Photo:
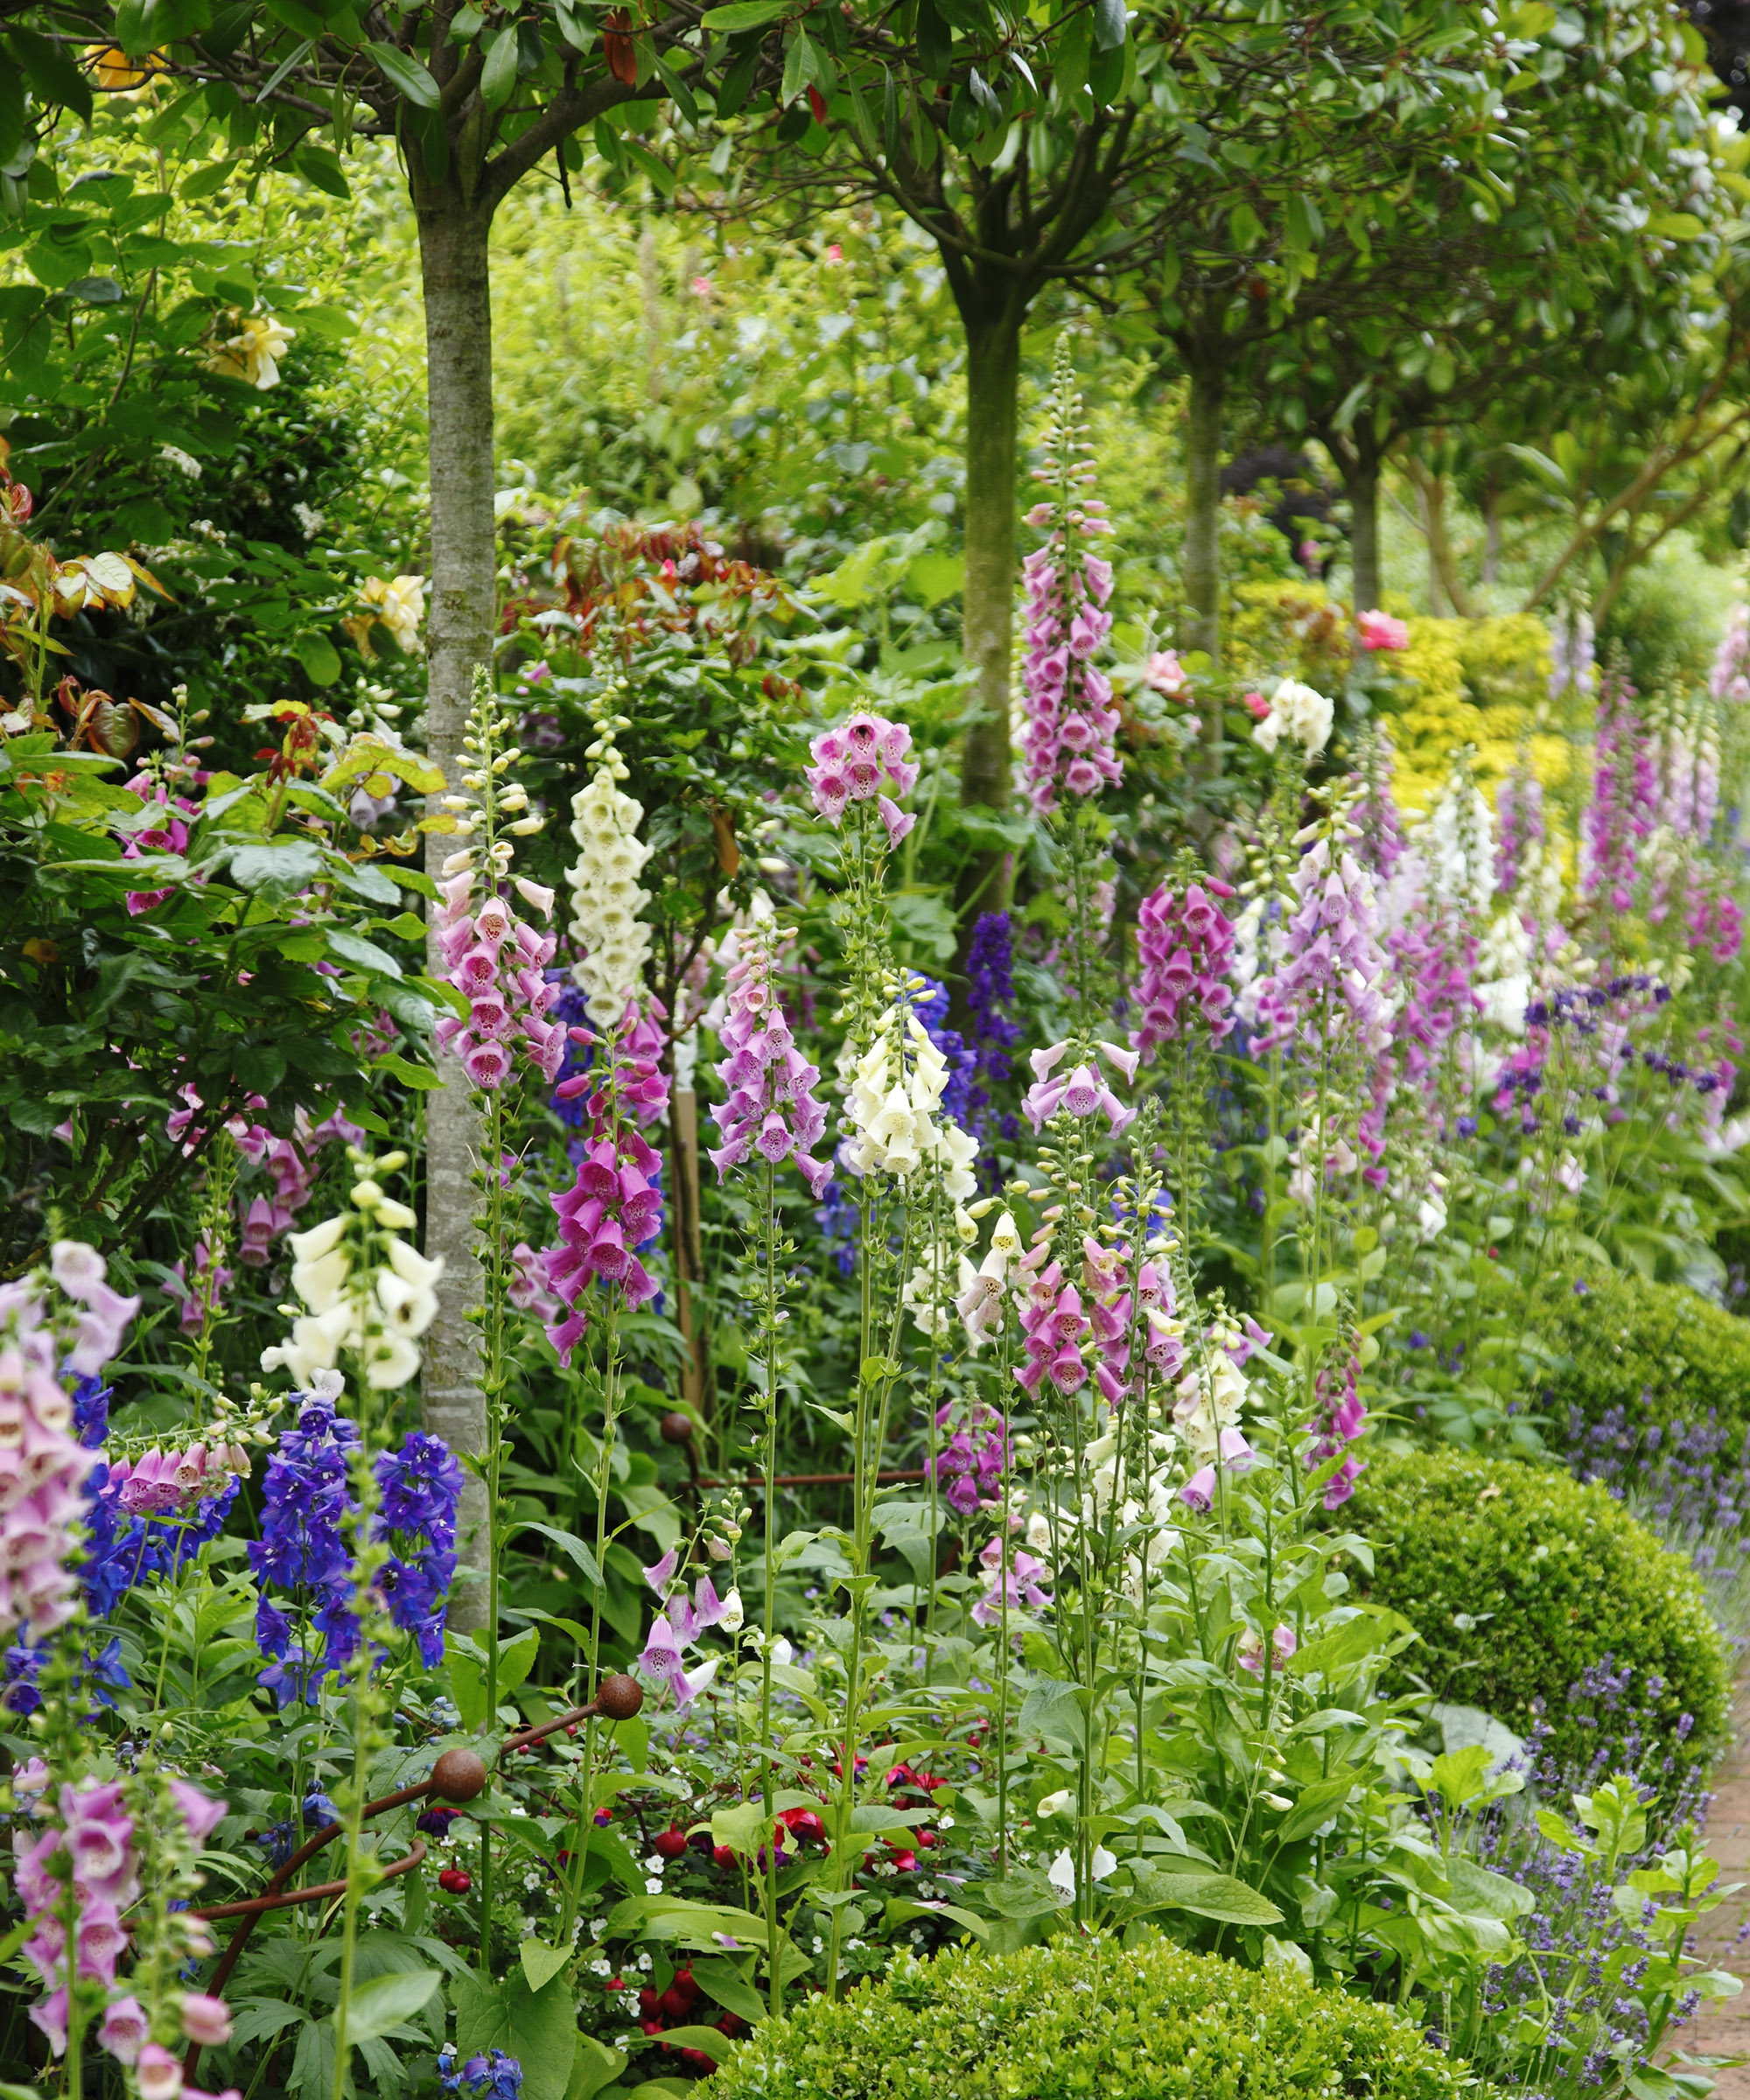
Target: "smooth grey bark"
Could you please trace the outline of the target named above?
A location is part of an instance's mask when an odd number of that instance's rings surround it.
[[[1017,542],[1017,424],[1021,318],[1006,305],[982,324],[969,322],[965,453],[966,472],[962,641],[964,660],[976,673],[973,691],[983,718],[966,732],[962,766],[962,802],[1001,809],[1008,805],[1012,780],[1010,718]],[[998,909],[1004,903],[1004,854],[979,855],[966,896],[977,910]]]
[[[475,669],[489,663],[496,611],[494,433],[488,243],[491,212],[444,187],[416,195],[427,344],[432,590],[428,618],[427,752],[453,786],[460,771],[461,745]],[[437,1319],[425,1335],[422,1389],[424,1426],[459,1453],[480,1457],[486,1451],[486,1408],[480,1381],[479,1331],[466,1313],[483,1301],[483,1270],[476,1250],[474,1172],[482,1154],[482,1125],[457,1060],[440,1056],[437,1070],[444,1084],[426,1095],[426,1255],[444,1260]],[[486,1534],[486,1489],[472,1472],[466,1474],[459,1515],[458,1551],[463,1564],[476,1566]],[[449,1621],[460,1631],[485,1623],[486,1586],[473,1582],[453,1592]],[[458,842],[451,834],[427,834],[426,870],[434,879]],[[445,974],[434,932],[428,934],[427,970],[440,979]]]
[[[1220,465],[1226,378],[1220,363],[1199,359],[1191,362],[1186,439],[1186,510],[1181,553],[1181,579],[1187,612],[1183,637],[1189,649],[1203,651],[1213,667],[1220,666],[1222,640],[1219,533],[1220,514]],[[1222,724],[1219,696],[1212,688],[1202,725],[1205,765],[1211,773],[1220,771]]]

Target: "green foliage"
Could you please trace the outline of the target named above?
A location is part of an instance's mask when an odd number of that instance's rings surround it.
[[[1251,2100],[1325,2091],[1368,2091],[1377,2100],[1433,2100],[1459,2090],[1464,2075],[1392,2011],[1306,1984],[1292,1970],[1248,1972],[1221,1958],[1189,1954],[1150,1934],[1124,1948],[1108,1939],[1022,1952],[998,1962],[950,1951],[928,1964],[902,1960],[888,1979],[838,2003],[815,1998],[783,2021],[765,2023],[712,2082],[718,2100],[953,2100],[979,2091],[1050,2100],[1098,2092],[1109,2100],[1184,2100],[1242,2092]]]
[[[1632,1271],[1590,1270],[1578,1285],[1554,1284],[1540,1297],[1535,1319],[1555,1360],[1541,1384],[1546,1439],[1560,1449],[1578,1447],[1587,1429],[1610,1424],[1628,1434],[1637,1450],[1648,1429],[1716,1421],[1734,1447],[1750,1424],[1750,1326],[1684,1285],[1648,1282]]]
[[[1732,1678],[1727,1657],[1693,1572],[1597,1486],[1581,1487],[1563,1473],[1445,1452],[1376,1457],[1343,1514],[1345,1522],[1368,1536],[1376,1560],[1368,1595],[1404,1614],[1424,1637],[1404,1658],[1444,1702],[1481,1708],[1522,1734],[1541,1713],[1551,1733],[1548,1754],[1560,1765],[1585,1765],[1601,1746],[1597,1730],[1583,1727],[1569,1710],[1568,1693],[1588,1667],[1611,1656],[1617,1671],[1631,1667],[1637,1699],[1655,1677],[1663,1687],[1651,1704],[1656,1728],[1684,1768],[1712,1756],[1724,1740]],[[1693,1727],[1679,1737],[1683,1715]]]

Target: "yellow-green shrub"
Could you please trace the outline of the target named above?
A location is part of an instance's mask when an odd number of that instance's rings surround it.
[[[886,1980],[837,2002],[815,1997],[782,2020],[762,2024],[711,2082],[712,2100],[1309,2100],[1364,2094],[1371,2100],[1446,2100],[1471,2082],[1464,2069],[1426,2044],[1415,2026],[1386,2008],[1304,1983],[1291,1973],[1250,1971],[1217,1957],[1191,1954],[1153,1935],[1126,1949],[1107,1940],[1036,1947],[998,1958],[953,1951],[925,1964],[903,1956]]]

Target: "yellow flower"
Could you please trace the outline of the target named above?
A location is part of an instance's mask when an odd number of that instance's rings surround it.
[[[157,49],[138,60],[130,60],[117,45],[88,46],[86,54],[91,62],[94,84],[103,93],[116,94],[139,90],[157,73],[164,69],[168,63],[166,52]]]
[[[218,375],[240,380],[262,391],[278,383],[278,362],[295,332],[270,316],[242,317],[236,334],[212,340],[205,368]]]
[[[411,653],[418,647],[419,631],[424,611],[424,578],[419,575],[401,575],[388,580],[374,576],[366,582],[360,594],[365,603],[379,608],[377,615],[403,652]]]

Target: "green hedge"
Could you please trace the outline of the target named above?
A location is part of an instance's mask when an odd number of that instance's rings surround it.
[[[1586,1447],[1588,1430],[1628,1436],[1625,1452],[1639,1452],[1647,1428],[1704,1423],[1712,1415],[1735,1441],[1750,1424],[1750,1322],[1727,1313],[1684,1285],[1648,1283],[1634,1275],[1600,1270],[1540,1293],[1534,1326],[1558,1360],[1535,1386],[1546,1438],[1555,1449],[1569,1453]]]
[[[902,1956],[886,1982],[859,1989],[838,2004],[814,1997],[783,2020],[762,2024],[711,2082],[712,2100],[1305,2100],[1364,2094],[1371,2100],[1452,2100],[1469,2077],[1389,2009],[1309,1985],[1290,1973],[1250,1971],[1217,1957],[1191,1954],[1153,1935],[1127,1950],[1109,1940],[1036,1947],[998,1958],[952,1950],[927,1964]]]
[[[1582,1766],[1595,1754],[1610,1724],[1591,1729],[1568,1700],[1569,1688],[1606,1656],[1635,1670],[1625,1704],[1642,1705],[1649,1679],[1663,1681],[1653,1709],[1659,1750],[1642,1761],[1643,1777],[1656,1781],[1663,1755],[1673,1755],[1678,1773],[1712,1755],[1724,1745],[1731,1684],[1728,1658],[1689,1562],[1665,1549],[1600,1486],[1582,1487],[1560,1470],[1446,1452],[1375,1457],[1338,1520],[1370,1540],[1376,1561],[1367,1594],[1404,1614],[1423,1637],[1401,1660],[1446,1702],[1482,1708],[1522,1734],[1530,1731],[1541,1699],[1557,1760]]]

